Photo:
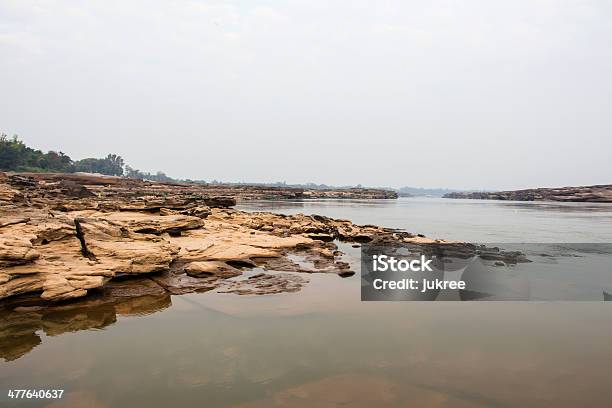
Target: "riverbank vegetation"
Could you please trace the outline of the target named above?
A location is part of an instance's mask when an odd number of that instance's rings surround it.
[[[6,134],[0,132],[0,171],[30,172],[37,173],[72,173],[77,172],[96,173],[113,176],[125,176],[131,178],[170,182],[178,181],[161,172],[153,174],[135,169],[126,164],[123,158],[119,155],[112,153],[103,158],[86,158],[79,160],[74,160],[66,154],[60,151],[51,151],[45,152],[28,146],[16,135],[10,137]]]

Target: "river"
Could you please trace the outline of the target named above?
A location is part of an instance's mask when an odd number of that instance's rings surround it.
[[[608,406],[612,400],[611,374],[612,348],[612,306],[606,302],[361,302],[359,274],[344,279],[335,275],[315,274],[308,276],[310,282],[302,292],[258,297],[205,293],[146,300],[152,305],[126,304],[112,310],[93,308],[76,313],[44,317],[35,321],[24,321],[19,331],[1,331],[0,348],[12,348],[13,358],[0,364],[0,406],[175,407],[371,407]],[[612,205],[504,202],[426,198],[404,198],[380,201],[317,201],[250,202],[239,205],[239,210],[318,214],[347,219],[362,224],[377,224],[446,239],[482,242],[612,242]],[[8,399],[7,389],[65,389],[63,400],[49,401]],[[342,244],[347,260],[358,269],[359,249]]]

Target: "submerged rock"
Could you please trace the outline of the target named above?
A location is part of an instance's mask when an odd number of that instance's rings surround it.
[[[227,281],[218,293],[231,293],[241,295],[255,295],[274,294],[286,292],[298,292],[309,280],[294,274],[284,273],[268,274],[264,273],[260,273],[243,280],[231,281]]]

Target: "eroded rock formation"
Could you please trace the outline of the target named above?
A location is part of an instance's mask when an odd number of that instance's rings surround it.
[[[541,188],[509,191],[489,192],[455,192],[444,195],[443,198],[474,199],[501,200],[522,201],[547,201],[570,202],[591,202],[612,203],[612,185],[594,185],[592,186],[566,187],[556,188]]]
[[[373,226],[359,226],[347,221],[318,216],[295,215],[289,216],[267,213],[248,213],[228,208],[235,203],[235,197],[207,195],[197,186],[150,183],[132,180],[74,175],[46,175],[37,177],[1,174],[0,179],[0,299],[29,294],[45,301],[63,301],[82,297],[103,289],[111,280],[128,276],[142,276],[168,293],[177,294],[216,289],[230,293],[255,294],[298,291],[308,280],[289,274],[268,275],[266,271],[335,273],[344,276],[351,275],[349,265],[341,260],[341,255],[333,241],[367,242],[373,239],[414,239],[411,234]],[[241,277],[243,271],[256,268],[260,273],[247,278]],[[297,262],[291,256],[298,256],[303,261]]]

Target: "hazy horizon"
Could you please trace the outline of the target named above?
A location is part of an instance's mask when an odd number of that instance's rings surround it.
[[[94,1],[79,3],[64,1],[7,0],[0,3],[0,51],[5,58],[0,68],[0,131],[17,135],[29,145],[42,150],[61,150],[75,159],[119,153],[132,167],[151,172],[160,170],[172,177],[237,182],[275,182],[402,187],[447,188],[461,190],[498,190],[612,183],[612,114],[612,3],[601,1],[532,1],[500,2],[478,1],[355,2],[343,3],[288,1]]]

